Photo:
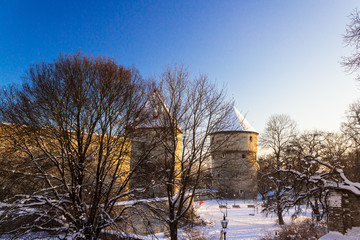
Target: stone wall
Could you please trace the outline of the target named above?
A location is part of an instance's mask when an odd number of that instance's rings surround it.
[[[121,201],[116,204],[114,212],[115,214],[121,212],[123,217],[118,223],[121,229],[116,229],[130,234],[143,235],[148,235],[168,231],[169,227],[165,220],[168,219],[169,214],[168,211],[169,207],[168,202],[166,198],[156,198],[152,199],[144,199],[129,201]],[[192,206],[185,216],[179,222],[179,226],[180,228],[184,226],[188,223],[194,218],[194,210]],[[190,204],[187,201],[185,204]],[[190,203],[193,207],[193,202]],[[106,229],[109,230],[115,230],[113,229]]]
[[[167,178],[168,170],[173,163],[170,159],[172,157],[166,147],[174,148],[174,141],[171,140],[170,130],[166,128],[140,128],[134,130],[134,140],[132,145],[131,154],[130,167],[132,170],[136,167],[137,168],[133,176],[130,180],[130,189],[138,189],[145,188],[145,191],[134,193],[135,199],[162,197],[166,195],[166,189],[164,185],[164,178]],[[181,140],[182,134],[178,130],[175,149],[178,157],[175,161],[175,168],[179,178],[180,177],[179,170],[180,166],[179,161],[181,158],[181,149],[182,145]]]
[[[160,219],[165,219],[165,215],[161,212],[155,209],[167,209],[167,201],[162,199],[149,199],[147,200],[141,200],[137,202],[135,207],[128,207],[134,204],[132,201],[128,202],[119,202],[115,209],[115,213],[117,212],[124,211],[124,221],[117,223],[121,226],[120,230],[130,234],[147,235],[167,231],[168,227],[165,222]],[[127,208],[125,212],[123,208]]]
[[[337,191],[331,191],[328,195],[327,200],[329,208],[328,225],[328,231],[336,231],[340,232],[344,234],[347,230],[353,227],[360,227],[360,197],[353,194],[349,192]]]

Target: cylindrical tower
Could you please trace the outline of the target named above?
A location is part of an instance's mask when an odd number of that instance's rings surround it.
[[[257,151],[257,139],[258,133],[246,120],[234,106],[233,112],[219,126],[211,135],[212,169],[212,188],[218,191],[218,197],[227,198],[236,198],[257,199],[257,173],[258,167],[256,159]]]

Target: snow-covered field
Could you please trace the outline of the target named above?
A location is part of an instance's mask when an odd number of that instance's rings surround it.
[[[210,201],[206,201],[198,208],[197,213],[200,217],[207,221],[212,223],[212,225],[208,230],[209,235],[213,236],[215,239],[219,239],[221,229],[221,225],[220,221],[224,218],[222,217],[227,214],[227,218],[229,221],[226,235],[228,239],[259,239],[268,231],[274,232],[277,226],[275,224],[276,218],[270,217],[265,217],[264,214],[260,213],[261,209],[257,208],[249,208],[248,205],[255,205],[254,202],[236,202],[241,208],[234,208],[231,206],[235,203],[232,200],[227,202],[228,209],[219,208],[219,203],[215,200]]]
[[[254,212],[254,208],[248,208],[248,205],[254,205],[254,202],[250,202],[236,201],[236,204],[240,205],[240,208],[233,208],[232,206],[234,202],[229,200],[227,203],[228,209],[219,209],[219,203],[215,200],[211,200],[209,201],[204,201],[196,211],[199,216],[205,220],[213,223],[213,224],[204,229],[209,237],[209,239],[220,239],[221,224],[220,222],[227,210],[227,219],[229,219],[228,228],[226,239],[259,239],[267,233],[275,235],[275,231],[278,231],[279,226],[276,222],[277,218],[274,216],[269,216],[267,217],[261,213],[260,203]],[[324,240],[360,240],[360,227],[349,230],[346,235],[336,232],[331,232],[319,239]],[[302,216],[298,217],[298,221],[304,220],[304,218],[310,217],[311,213],[310,210],[305,210]],[[285,223],[291,223],[291,215],[294,211],[291,211],[284,216]]]
[[[228,208],[219,208],[219,202],[215,200],[204,201],[199,207],[199,202],[195,203],[197,209],[195,213],[208,223],[209,223],[207,227],[201,227],[200,230],[206,233],[208,239],[218,240],[220,238],[221,230],[221,221],[225,213],[229,221],[227,230],[226,239],[232,240],[237,239],[259,239],[265,235],[266,233],[275,234],[279,226],[276,223],[277,218],[274,216],[270,216],[266,217],[261,211],[260,205],[253,201],[247,201],[245,202],[241,200],[236,201],[236,205],[240,205],[240,208],[233,208],[234,201],[227,201]],[[291,213],[285,216],[284,219],[286,223],[291,223]],[[159,239],[165,239],[162,233],[155,236]],[[248,205],[256,205],[256,208],[249,208]],[[307,211],[303,215],[309,215],[311,211]],[[221,204],[226,204],[226,202],[222,200]]]
[[[227,219],[229,220],[227,233],[226,235],[227,239],[259,239],[267,233],[275,234],[279,226],[276,223],[277,218],[271,215],[267,216],[261,212],[261,206],[255,202],[244,201],[235,201],[241,208],[233,208],[234,201],[227,201],[228,209],[219,208],[219,203],[215,200],[210,201],[206,201],[201,205],[197,211],[197,213],[200,217],[209,221],[213,222],[213,226],[209,230],[209,234],[214,235],[214,239],[219,239],[221,229],[221,225],[220,221],[222,220],[223,216],[227,214]],[[291,220],[290,214],[287,214],[284,218],[285,222],[290,222]],[[256,208],[248,207],[255,204]]]
[[[219,202],[216,200],[209,200],[202,203],[196,202],[195,205],[197,215],[201,217],[204,221],[208,223],[206,227],[197,227],[200,231],[206,235],[208,240],[216,240],[220,239],[221,229],[221,225],[220,221],[223,219],[224,213],[229,221],[227,230],[226,239],[230,240],[241,239],[253,239],[251,240],[260,239],[267,234],[275,235],[275,233],[279,227],[276,223],[277,218],[274,216],[266,216],[261,213],[260,205],[252,201],[236,201],[236,205],[240,205],[240,208],[233,208],[234,201],[227,201],[228,208],[219,208],[219,204],[226,204],[226,201]],[[360,240],[360,228],[352,228],[345,236],[336,232],[331,232],[319,239],[324,240]],[[153,236],[143,237],[147,240],[154,239],[164,240],[167,239],[162,232]],[[310,210],[306,210],[302,216],[298,217],[298,220],[302,220],[310,215]],[[287,224],[291,222],[291,212],[285,215],[284,219]],[[250,205],[256,205],[255,209],[248,206]],[[180,229],[179,236],[184,234]],[[0,240],[7,238],[0,238]],[[185,236],[183,239],[187,239]]]

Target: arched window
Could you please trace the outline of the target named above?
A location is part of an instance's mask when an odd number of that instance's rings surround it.
[[[253,141],[253,137],[251,136],[249,138],[251,143]]]

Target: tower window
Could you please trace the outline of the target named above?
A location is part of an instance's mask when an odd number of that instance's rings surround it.
[[[225,153],[222,153],[222,158],[225,158]]]
[[[153,119],[157,119],[158,117],[158,107],[157,105],[154,109],[153,114]]]
[[[242,154],[242,158],[246,158],[246,155],[244,154]]]
[[[229,139],[229,136],[226,136],[226,141],[230,140]]]
[[[253,141],[253,137],[251,135],[249,139],[250,139],[250,143],[251,142]]]

